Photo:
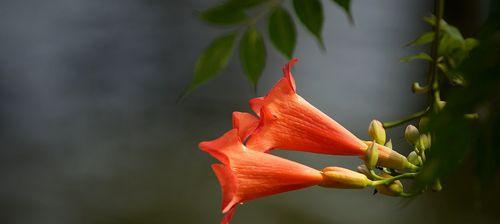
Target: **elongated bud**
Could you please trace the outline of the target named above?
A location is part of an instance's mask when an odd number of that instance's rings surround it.
[[[404,188],[402,184],[399,180],[398,180],[386,185],[387,184],[376,185],[375,187],[379,193],[390,196],[399,196],[404,190]],[[386,178],[388,178],[392,177],[392,176],[386,173],[383,173],[379,175]]]
[[[439,179],[436,179],[436,181],[434,181],[431,187],[432,190],[436,192],[437,192],[442,190],[442,187],[441,183]]]
[[[415,93],[425,93],[429,91],[429,87],[427,86],[419,86],[421,85],[417,82],[414,82],[412,86],[412,91]]]
[[[420,130],[424,130],[424,133],[427,128],[429,123],[429,118],[427,117],[422,117],[419,121],[419,128]]]
[[[424,151],[425,149],[429,149],[431,146],[431,137],[429,133],[425,134],[420,135],[419,139],[416,146],[419,150]]]
[[[381,122],[377,120],[372,120],[369,125],[368,132],[369,136],[378,143],[383,145],[386,141],[386,133]]]
[[[423,163],[421,158],[419,157],[415,151],[412,151],[408,156],[407,158],[409,162],[417,166],[423,165],[421,164]]]
[[[357,170],[358,172],[363,174],[365,175],[369,175],[370,172],[366,166],[367,165],[359,165],[357,168]]]
[[[322,170],[323,181],[319,185],[323,187],[334,188],[352,189],[359,188],[363,188],[372,185],[372,181],[368,179],[365,175],[351,170],[340,167],[327,167]]]
[[[391,149],[384,145],[376,144],[377,146],[378,156],[377,165],[383,167],[391,168],[402,171],[406,170],[410,170],[414,171],[419,168],[408,162],[406,157],[400,154],[396,151]],[[364,141],[367,146],[367,150],[365,151],[365,155],[361,156],[360,158],[365,161],[365,165],[368,160],[368,150],[374,142],[372,141]]]
[[[378,160],[378,149],[377,144],[373,143],[368,148],[366,152],[366,157],[365,164],[368,169],[373,169],[376,167]]]
[[[434,112],[438,113],[439,112],[446,106],[446,102],[444,101],[438,101],[434,103],[434,108],[433,106]]]
[[[386,142],[385,146],[390,149],[394,149],[393,148],[392,140],[390,139]]]
[[[420,134],[419,133],[418,129],[414,126],[412,125],[408,125],[405,130],[405,138],[410,144],[415,145],[416,145],[419,139]]]

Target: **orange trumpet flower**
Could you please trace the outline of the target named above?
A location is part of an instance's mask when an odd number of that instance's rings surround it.
[[[250,200],[279,193],[300,189],[315,185],[332,188],[362,188],[367,186],[371,186],[372,182],[362,174],[339,167],[329,167],[321,171],[309,167],[289,160],[266,153],[248,149],[242,144],[237,129],[233,129],[217,139],[200,143],[198,147],[222,162],[211,166],[220,183],[222,190],[222,211],[225,215],[221,224],[227,224],[232,219],[237,205]]]
[[[260,122],[258,127],[253,131],[246,144],[248,148],[260,151],[266,151],[278,148],[285,149],[325,154],[340,155],[352,155],[363,156],[369,146],[331,118],[316,108],[296,93],[296,88],[294,79],[290,71],[292,67],[298,60],[293,58],[290,62],[283,67],[284,76],[270,91],[265,97],[254,98],[250,100],[250,105],[256,114],[260,116]],[[394,151],[384,146],[379,146],[379,164],[390,168],[401,169],[411,168],[412,166],[405,157]]]
[[[225,134],[221,137],[212,141],[199,143],[200,148],[219,160],[222,164],[213,164],[212,167],[222,187],[222,212],[227,214],[224,219],[226,223],[230,220],[234,212],[234,207],[240,203],[257,198],[316,185],[321,183],[323,178],[321,172],[310,167],[269,154],[247,149],[242,143],[238,135],[238,129],[233,129]]]

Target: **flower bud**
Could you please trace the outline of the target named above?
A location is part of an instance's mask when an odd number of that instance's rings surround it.
[[[419,157],[415,151],[412,151],[408,156],[407,158],[409,162],[417,166],[423,165],[421,164],[423,163],[421,158]]]
[[[418,127],[419,127],[420,130],[426,130],[428,126],[429,122],[430,119],[427,117],[424,117],[420,118]]]
[[[393,148],[392,141],[390,138],[386,143],[385,146],[390,149],[392,149]]]
[[[446,102],[444,101],[440,101],[442,100],[435,102],[434,105],[433,110],[434,108],[434,112],[438,113],[439,112],[446,106]]]
[[[377,120],[372,120],[369,125],[368,132],[369,136],[378,143],[383,145],[386,141],[386,133],[381,122]]]
[[[373,143],[372,143],[368,148],[366,151],[366,157],[365,164],[368,169],[373,169],[376,167],[378,160],[378,149],[377,144]]]
[[[365,175],[369,175],[370,172],[366,166],[367,165],[359,165],[357,168],[357,170],[358,172],[363,174]]]
[[[441,183],[439,179],[436,179],[436,181],[434,181],[431,187],[432,190],[436,192],[437,192],[442,190],[442,187]]]
[[[368,179],[365,175],[351,170],[340,167],[327,167],[322,170],[323,181],[319,185],[324,187],[333,188],[353,189],[356,188],[363,188],[371,185],[372,181]]]
[[[417,82],[414,82],[412,86],[412,91],[415,93],[424,93],[429,91],[429,87],[427,86],[419,86],[421,85]]]
[[[419,139],[416,146],[419,150],[424,151],[425,149],[429,149],[431,146],[431,137],[429,133],[425,134],[420,135]]]
[[[379,193],[390,196],[399,196],[404,190],[402,183],[398,180],[395,181],[389,184],[385,184],[377,185],[375,187]],[[388,178],[392,177],[392,176],[386,173],[383,173],[379,175],[386,178]]]
[[[405,138],[410,144],[415,145],[416,145],[418,140],[419,140],[419,135],[420,135],[418,130],[415,126],[411,125],[408,125],[405,130]]]

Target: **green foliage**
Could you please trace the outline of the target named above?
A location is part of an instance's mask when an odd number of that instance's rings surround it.
[[[240,58],[243,70],[254,88],[255,88],[265,66],[266,56],[265,43],[259,31],[254,28],[261,20],[267,20],[269,38],[273,47],[281,53],[288,59],[292,59],[297,39],[296,26],[292,17],[281,5],[284,1],[280,0],[227,0],[215,6],[199,13],[199,19],[214,25],[220,26],[226,28],[234,28],[235,34],[232,41],[224,41],[229,46],[223,47],[218,44],[217,50],[214,50],[214,42],[220,42],[220,40],[214,41],[202,54],[198,60],[195,70],[194,78],[187,88],[185,94],[189,93],[198,86],[212,78],[223,69],[229,60],[234,39],[241,35],[243,38],[240,43]],[[294,11],[300,21],[313,35],[318,41],[322,49],[326,49],[321,36],[324,18],[322,4],[319,0],[293,0]],[[332,0],[332,2],[342,8],[347,14],[352,23],[351,0]],[[225,51],[227,58],[223,57],[218,59],[209,59],[210,54],[209,49],[212,51]],[[252,29],[256,39],[250,39],[248,31]],[[216,62],[213,66],[207,65]],[[204,67],[210,67],[208,70]],[[250,46],[254,46],[253,50]]]
[[[232,7],[239,8],[241,9],[254,7],[263,3],[269,0],[229,0],[227,4],[231,6]]]
[[[301,22],[315,37],[323,49],[325,48],[322,38],[322,33],[321,35],[324,19],[322,4],[319,0],[293,0],[293,4],[295,12],[297,16]]]
[[[246,75],[251,82],[254,87],[255,88],[260,77],[265,67],[266,59],[266,51],[264,41],[261,34],[259,32],[255,27],[250,27],[244,34],[240,42],[239,52],[240,58],[241,63]]]
[[[289,13],[285,9],[278,5],[273,11],[269,19],[268,29],[270,39],[273,45],[284,55],[291,60],[293,53],[296,43],[296,30],[295,25]]]
[[[450,89],[449,95],[446,106],[442,112],[432,116],[428,128],[434,132],[436,136],[433,141],[429,156],[429,164],[425,166],[422,175],[419,179],[422,184],[426,184],[441,176],[448,174],[463,162],[469,155],[473,155],[476,160],[477,172],[484,182],[489,180],[485,178],[500,167],[500,151],[497,145],[500,134],[496,129],[500,126],[500,110],[495,103],[499,101],[498,93],[500,82],[500,58],[498,54],[500,43],[497,39],[492,38],[481,41],[479,48],[473,51],[471,57],[466,59],[458,69],[468,81],[467,87]],[[464,114],[476,111],[479,107],[482,112],[479,120],[470,120]]]
[[[470,51],[474,49],[478,45],[478,41],[472,38],[464,39],[460,31],[455,27],[449,24],[445,21],[441,19],[440,28],[440,36],[437,54],[438,58],[438,67],[452,85],[465,85],[466,81],[461,72],[457,71],[457,69],[463,61],[463,60],[469,56]],[[407,44],[407,46],[415,46],[419,45],[430,44],[435,37],[435,33],[433,32],[427,32],[421,35],[414,40]],[[401,59],[401,61],[406,62],[416,59],[424,59],[422,60],[432,61],[432,58],[427,54],[422,52],[417,54],[408,56]],[[423,18],[424,22],[432,26],[436,26],[435,17],[433,16]]]
[[[192,91],[198,86],[203,83],[215,77],[227,64],[232,54],[234,42],[235,42],[236,35],[235,33],[231,33],[217,38],[211,42],[209,46],[204,50],[198,59],[195,66],[194,73],[194,77],[191,82],[188,86],[183,95],[185,95]]]
[[[246,20],[247,18],[242,8],[237,7],[227,4],[222,4],[204,11],[199,14],[200,19],[212,24],[219,25],[230,25],[239,24]]]
[[[353,23],[354,20],[353,19],[350,7],[351,1],[349,0],[332,0],[345,11],[351,23]]]
[[[433,41],[435,35],[434,32],[426,32],[418,37],[414,40],[407,44],[406,46],[414,46],[421,45],[429,43]]]
[[[402,62],[409,62],[414,60],[419,59],[427,61],[432,61],[431,55],[430,57],[427,53],[425,53],[421,52],[416,54],[404,57],[399,60]]]

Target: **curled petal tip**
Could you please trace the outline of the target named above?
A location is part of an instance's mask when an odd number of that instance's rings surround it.
[[[294,92],[296,92],[296,88],[295,81],[292,75],[291,70],[295,64],[297,61],[298,63],[298,58],[293,58],[284,66],[282,70],[283,70],[284,78],[288,80],[289,84]]]

